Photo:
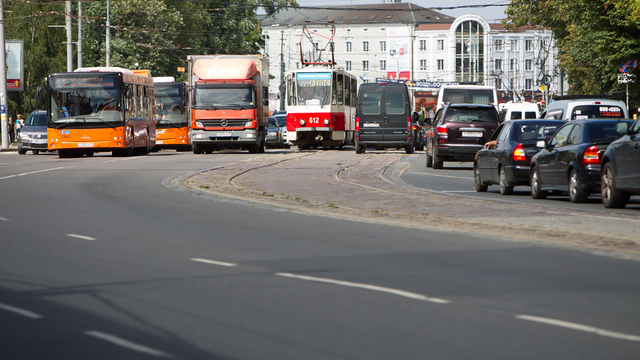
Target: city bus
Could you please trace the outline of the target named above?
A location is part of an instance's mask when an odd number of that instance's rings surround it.
[[[155,97],[156,133],[156,144],[152,151],[157,151],[161,149],[174,149],[178,151],[191,151],[191,133],[188,118],[186,82],[176,82],[174,77],[153,77]]]
[[[155,145],[156,137],[154,94],[153,81],[151,77],[137,75],[127,69],[112,67],[96,67],[92,68],[79,68],[73,72],[49,74],[47,78],[47,114],[48,150],[57,151],[60,158],[87,156],[93,156],[95,152],[111,152],[113,156],[147,155]]]

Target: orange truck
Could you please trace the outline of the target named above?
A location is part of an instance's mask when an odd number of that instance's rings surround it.
[[[194,154],[211,153],[215,150],[226,149],[243,149],[253,153],[264,153],[266,129],[268,122],[268,97],[269,69],[268,59],[263,55],[189,55],[188,59],[189,101],[191,105],[190,118],[192,132],[190,137]]]

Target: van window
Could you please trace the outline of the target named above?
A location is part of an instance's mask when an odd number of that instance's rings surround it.
[[[479,104],[494,104],[493,90],[489,89],[448,89],[444,88],[443,91],[443,103],[456,103]]]
[[[621,107],[617,106],[595,105],[580,105],[573,108],[570,120],[580,119],[593,118],[624,118],[623,111]]]
[[[526,110],[524,119],[536,119],[537,117],[536,112],[531,111],[527,111]]]
[[[522,119],[522,112],[520,111],[512,111],[511,114],[510,120],[517,120]]]
[[[381,93],[365,93],[363,95],[362,114],[367,115],[379,115],[381,112]]]
[[[405,106],[404,108],[405,101],[404,94],[400,93],[386,93],[386,113],[392,115],[401,115],[405,113]]]

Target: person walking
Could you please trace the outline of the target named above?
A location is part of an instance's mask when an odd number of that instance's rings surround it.
[[[18,140],[19,140],[19,134],[21,129],[24,125],[24,121],[21,114],[17,114],[17,118],[14,125],[15,129],[15,139]]]
[[[15,133],[14,124],[12,116],[9,116],[8,119],[8,132],[10,143],[11,144],[13,144],[15,141]]]

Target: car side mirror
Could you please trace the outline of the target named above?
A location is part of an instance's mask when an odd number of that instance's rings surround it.
[[[615,127],[615,131],[620,134],[623,135],[627,135],[629,132],[629,127],[627,123],[625,122],[618,122]]]
[[[543,140],[541,140],[537,142],[536,145],[539,148],[547,148],[547,143]]]

